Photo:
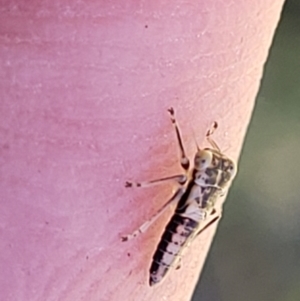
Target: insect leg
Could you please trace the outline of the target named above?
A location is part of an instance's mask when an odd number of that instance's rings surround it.
[[[216,121],[215,120],[211,128],[207,131],[206,136],[207,141],[212,145],[212,147],[220,152],[221,152],[219,146],[217,144],[211,137],[215,131],[218,127],[218,125]]]
[[[183,185],[185,184],[187,180],[187,176],[185,175],[173,175],[175,176],[171,176],[157,179],[149,181],[141,182],[134,182],[126,181],[125,183],[125,187],[147,187],[163,183],[169,181],[174,181],[181,185]]]
[[[175,112],[173,108],[172,107],[168,109],[168,111],[170,115],[171,121],[175,129],[179,147],[180,151],[180,157],[181,155],[180,162],[180,163],[183,169],[186,171],[188,170],[190,165],[189,160],[186,155],[185,152],[179,128],[177,121],[175,117]]]
[[[195,237],[199,236],[202,233],[218,220],[220,219],[221,215],[217,215],[202,228],[200,229],[199,230],[195,235]],[[211,215],[215,215],[216,214],[216,210],[214,208],[211,214]]]
[[[175,269],[178,270],[181,268],[182,263],[182,259],[181,255],[178,255],[178,261],[177,261]]]
[[[179,201],[183,194],[185,190],[183,187],[181,189],[180,187],[167,203],[164,204],[151,218],[144,223],[136,230],[131,234],[123,236],[122,236],[121,240],[123,241],[127,241],[138,236],[140,234],[146,232],[149,227],[159,218],[172,203],[175,203]]]

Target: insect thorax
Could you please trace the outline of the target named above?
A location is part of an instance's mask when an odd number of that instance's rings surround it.
[[[211,149],[206,149],[202,150],[199,150],[195,156],[195,163],[198,163],[193,170],[192,179],[193,184],[188,184],[196,187],[190,187],[190,198],[194,199],[198,204],[199,208],[208,211],[214,207],[216,200],[219,196],[224,194],[229,187],[231,182],[234,177],[236,173],[236,167],[232,160],[227,157],[221,153],[215,150]],[[193,192],[193,190],[197,190],[198,188],[198,193]]]
[[[236,166],[233,161],[223,154],[216,150],[207,148],[203,150],[199,150],[196,154],[194,159],[195,165],[193,173],[193,178],[196,184],[202,187],[213,187],[221,189],[227,188],[234,177],[236,173]]]

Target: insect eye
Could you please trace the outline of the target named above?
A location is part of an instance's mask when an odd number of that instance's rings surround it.
[[[194,160],[195,166],[195,168],[201,170],[205,169],[209,166],[210,166],[212,159],[212,155],[209,151],[205,150],[200,150],[202,151],[197,152]]]
[[[236,172],[236,167],[232,164],[231,163],[228,167],[227,171],[228,170],[229,173],[230,171],[231,175],[234,175]]]

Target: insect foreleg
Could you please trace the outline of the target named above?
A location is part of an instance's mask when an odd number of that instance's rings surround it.
[[[179,201],[183,194],[185,190],[183,187],[181,188],[179,188],[169,201],[162,206],[152,217],[143,224],[136,230],[131,234],[123,236],[122,236],[121,240],[124,241],[126,241],[136,237],[140,234],[146,232],[149,227],[161,216],[170,205]]]
[[[211,146],[219,152],[221,152],[221,151],[218,145],[217,144],[211,137],[216,129],[217,129],[218,125],[217,122],[214,122],[212,126],[208,131],[206,134],[206,138],[207,140],[211,145]]]
[[[168,109],[169,114],[170,112],[170,117],[173,125],[175,129],[179,147],[180,151],[180,157],[181,155],[180,162],[180,163],[183,169],[187,171],[189,168],[190,164],[189,160],[186,155],[185,152],[181,136],[177,122],[176,118],[175,117],[175,112],[173,108],[172,107]]]
[[[181,185],[183,185],[185,184],[187,180],[187,176],[185,175],[173,175],[175,176],[171,176],[157,179],[149,181],[141,182],[134,182],[126,181],[125,183],[125,187],[147,187],[163,183],[169,181],[174,181]]]

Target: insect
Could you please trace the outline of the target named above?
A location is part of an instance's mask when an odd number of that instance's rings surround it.
[[[153,222],[172,204],[176,203],[177,205],[174,213],[166,227],[152,259],[149,282],[150,286],[160,282],[165,276],[171,267],[177,266],[180,261],[182,252],[191,241],[205,229],[218,220],[220,216],[214,208],[217,199],[225,194],[236,174],[237,168],[233,160],[224,155],[216,143],[211,137],[218,126],[215,121],[206,134],[206,139],[211,146],[211,148],[200,149],[198,144],[192,167],[186,155],[179,128],[175,115],[174,109],[170,107],[169,112],[171,121],[175,129],[178,144],[180,152],[180,164],[185,174],[180,174],[145,182],[126,182],[125,187],[144,187],[168,181],[176,181],[179,187],[173,196],[154,215],[131,234],[122,237],[123,242],[129,240],[146,231]]]

